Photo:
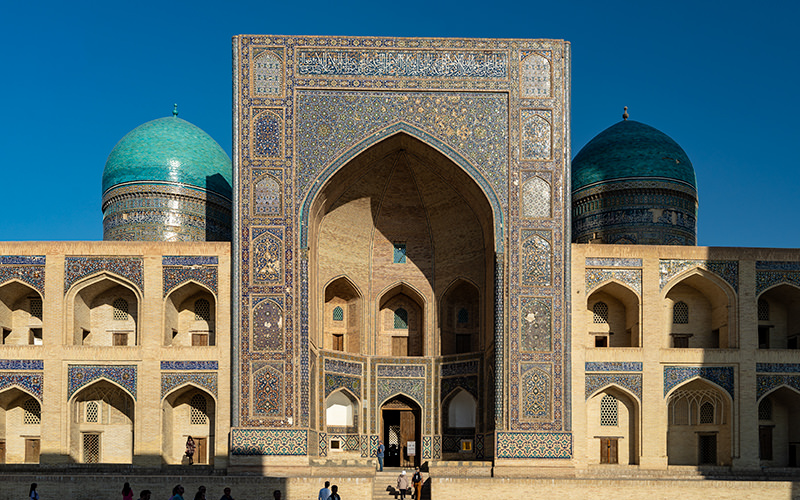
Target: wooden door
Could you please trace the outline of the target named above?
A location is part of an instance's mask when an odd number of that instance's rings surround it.
[[[600,438],[600,453],[601,451],[600,463],[605,464],[618,464],[618,438]]]
[[[196,450],[194,457],[196,464],[207,464],[207,438],[203,437],[201,438],[195,437]]]
[[[419,453],[419,449],[415,450],[415,455],[409,456],[407,444],[411,441],[416,443],[416,419],[413,410],[401,410],[400,426],[401,448],[402,449],[401,458],[403,466],[408,467],[413,466],[417,456]]]
[[[773,426],[759,426],[759,455],[761,460],[773,460],[772,434]]]
[[[25,439],[25,463],[39,463],[40,447],[40,440],[37,438],[33,439]]]

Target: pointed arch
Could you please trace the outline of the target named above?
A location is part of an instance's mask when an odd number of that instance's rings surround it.
[[[43,294],[35,288],[21,280],[13,278],[0,285],[0,336],[0,343],[8,345],[41,345],[43,341]]]
[[[140,343],[138,326],[142,311],[142,302],[143,294],[137,285],[125,278],[107,270],[103,270],[84,277],[74,283],[67,291],[65,297],[65,320],[64,331],[66,335],[65,343],[75,345],[106,346],[134,346]],[[123,298],[128,304],[128,318],[123,321],[113,321],[114,314],[113,301]]]
[[[800,348],[800,301],[800,287],[793,283],[782,282],[774,284],[757,295],[757,309],[758,349],[796,349]]]
[[[618,384],[613,382],[610,382],[596,389],[586,396],[586,401],[590,400],[594,398],[598,395],[605,392],[612,391],[618,392],[624,395],[629,398],[633,401],[637,403],[637,405],[641,405],[641,401],[640,397],[629,389]]]
[[[615,277],[611,277],[588,293],[586,299],[586,313],[585,328],[589,335],[587,347],[639,347],[641,343],[641,308],[640,295],[630,284],[623,282]]]
[[[212,290],[205,284],[191,278],[173,287],[163,299],[162,319],[163,323],[163,346],[216,346],[217,304],[216,297]],[[199,301],[206,301],[208,307],[201,312],[207,313],[207,318],[202,316],[198,317],[197,305]]]
[[[361,353],[363,342],[363,331],[364,301],[362,292],[349,276],[342,274],[329,280],[324,287],[324,313],[321,318],[322,326],[318,331],[322,331],[322,338],[316,340],[321,348],[357,354]]]
[[[216,449],[218,401],[214,394],[206,388],[192,382],[188,382],[173,388],[161,398],[161,432],[162,460],[168,464],[185,464],[189,461],[185,454],[187,437],[191,436],[195,442],[196,448],[192,460],[198,464],[212,464]]]

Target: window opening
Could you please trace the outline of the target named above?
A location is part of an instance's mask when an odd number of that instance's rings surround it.
[[[343,308],[339,306],[338,306],[333,309],[332,317],[333,321],[343,321],[344,317]]]
[[[28,425],[36,425],[41,423],[41,413],[40,406],[38,402],[32,398],[28,398],[23,404],[23,424]]]
[[[607,394],[601,399],[600,406],[600,426],[618,426],[618,400],[612,396]]]
[[[332,335],[333,339],[333,342],[332,349],[338,351],[344,351],[344,335],[342,334],[334,334]]]
[[[699,421],[700,424],[714,424],[714,405],[709,402],[705,402],[700,406]]]
[[[209,335],[203,331],[199,333],[192,333],[191,340],[193,346],[209,346]]]
[[[693,335],[689,334],[673,334],[673,348],[689,348],[689,338]]]
[[[210,304],[208,300],[202,298],[195,301],[194,305],[195,315],[195,321],[210,321]]]
[[[673,309],[673,324],[689,324],[689,310],[688,305],[684,302],[681,301],[674,304]]]
[[[771,402],[768,398],[764,398],[759,404],[758,410],[759,420],[763,420],[767,421],[772,420],[772,406]]]
[[[8,343],[8,338],[11,334],[12,330],[6,328],[2,328],[2,341],[3,345]]]
[[[31,298],[30,301],[30,313],[32,317],[37,319],[42,320],[43,312],[43,304],[42,299],[36,298]]]
[[[393,263],[406,263],[406,243],[393,243],[394,250],[393,255]]]
[[[113,346],[128,346],[128,333],[116,332],[113,335]]]
[[[408,329],[408,312],[403,308],[399,308],[394,311],[394,329]]]
[[[99,406],[98,402],[91,401],[86,404],[86,422],[91,423],[99,423]]]
[[[190,424],[195,425],[200,425],[208,423],[207,412],[207,402],[206,398],[199,394],[195,394],[190,401],[191,410],[190,411]]]
[[[608,336],[604,335],[596,335],[595,338],[595,347],[608,347]]]
[[[128,320],[128,305],[127,301],[121,298],[118,298],[114,300],[112,305],[113,309],[113,319],[117,321],[124,321]]]
[[[466,325],[469,321],[469,314],[467,309],[465,308],[461,308],[458,312],[457,319],[457,323],[460,325]]]
[[[759,299],[757,303],[757,313],[759,321],[769,321],[770,317],[770,312],[769,303],[763,299]]]
[[[609,312],[607,303],[602,302],[597,302],[593,307],[593,323],[608,323]]]

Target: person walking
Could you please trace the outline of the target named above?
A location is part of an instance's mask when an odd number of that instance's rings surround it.
[[[184,489],[181,485],[176,485],[173,489],[173,496],[169,499],[172,500],[184,500],[183,494],[185,490]]]
[[[121,494],[122,494],[123,500],[133,500],[133,491],[131,487],[130,486],[129,482],[125,482],[122,489]]]
[[[146,489],[142,491],[141,490],[139,500],[151,500],[151,491]]]
[[[29,499],[32,500],[39,500],[39,495],[36,489],[39,485],[36,483],[32,483],[30,487],[29,494]]]
[[[421,491],[424,480],[421,472],[420,471],[419,467],[415,467],[415,471],[412,477],[412,483],[415,491],[412,497],[416,500],[420,500],[421,496]]]
[[[186,443],[186,449],[185,453],[189,461],[189,465],[193,465],[193,456],[195,452],[196,446],[194,441],[192,437],[188,436]]]
[[[231,489],[230,487],[226,487],[223,491],[223,496],[219,499],[222,500],[234,500],[232,496],[231,495]]]
[[[339,494],[338,493],[338,487],[337,485],[333,485],[332,487],[331,485],[331,496],[330,494],[329,500],[341,500],[341,498]]]
[[[324,487],[319,491],[318,500],[328,500],[331,494],[330,486],[330,482],[325,480]]]
[[[206,500],[206,487],[201,485],[196,493],[194,497],[194,500]]]
[[[384,467],[384,463],[385,451],[386,449],[382,441],[379,440],[379,444],[377,449],[376,456],[378,460],[379,466],[379,472],[383,472]]]
[[[399,494],[399,499],[404,500],[407,491],[409,487],[409,481],[405,470],[404,469],[398,477],[397,482],[397,487]]]

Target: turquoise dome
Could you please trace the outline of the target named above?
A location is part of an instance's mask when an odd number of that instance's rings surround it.
[[[124,183],[153,182],[163,182],[174,183],[196,187],[218,194],[228,199],[232,199],[232,171],[231,160],[217,142],[197,126],[174,116],[157,119],[143,124],[131,131],[118,142],[110,154],[106,162],[102,180],[103,194],[113,187]]]
[[[675,141],[661,131],[640,122],[624,120],[604,130],[583,147],[572,161],[572,192],[604,182],[635,179],[644,180],[649,178],[676,182],[697,191],[695,171],[686,153]]]

